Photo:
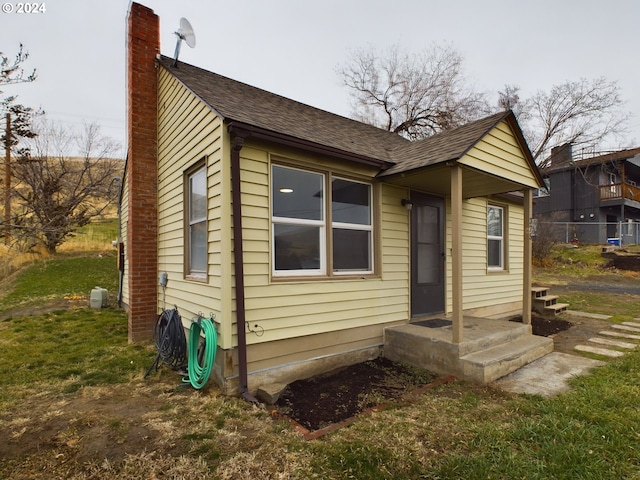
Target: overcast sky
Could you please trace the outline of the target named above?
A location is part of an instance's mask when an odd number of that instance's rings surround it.
[[[196,33],[196,48],[181,47],[180,60],[337,114],[349,116],[351,110],[349,96],[336,74],[337,65],[346,63],[351,49],[371,46],[382,50],[394,44],[416,52],[433,44],[450,44],[463,56],[465,77],[479,90],[494,93],[508,84],[520,85],[522,97],[569,80],[602,77],[618,82],[633,118],[625,146],[640,146],[640,33],[640,0],[454,0],[448,1],[404,0],[392,8],[389,0],[139,0],[160,15],[162,53],[173,57],[180,17],[188,18]],[[50,118],[78,128],[85,122],[99,122],[104,134],[126,144],[125,97],[125,32],[129,0],[52,0],[45,2],[45,13],[18,14],[18,2],[1,0],[3,11],[13,9],[13,13],[0,13],[0,51],[13,56],[22,42],[31,54],[25,68],[37,68],[38,78],[34,83],[4,86],[4,95],[18,94],[20,103],[44,109]]]

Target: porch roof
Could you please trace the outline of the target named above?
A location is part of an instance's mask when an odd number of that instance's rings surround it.
[[[463,169],[463,190],[465,198],[512,192],[528,188],[536,188],[542,185],[542,178],[512,111],[501,112],[454,129],[399,148],[393,152],[392,158],[398,163],[381,173],[379,177],[398,185],[424,190],[443,195],[450,195],[450,170],[453,165],[460,165]],[[470,159],[472,153],[501,123],[508,127],[517,147],[517,153],[504,151],[500,151],[491,162],[477,162]]]

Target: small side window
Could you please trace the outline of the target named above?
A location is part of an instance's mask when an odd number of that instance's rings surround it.
[[[504,270],[505,265],[504,242],[504,207],[489,205],[487,211],[487,266],[489,270]]]
[[[206,279],[208,259],[207,252],[207,199],[206,176],[206,168],[203,166],[185,176],[187,180],[187,186],[186,230],[185,255],[186,273],[188,277],[192,277],[198,279]]]

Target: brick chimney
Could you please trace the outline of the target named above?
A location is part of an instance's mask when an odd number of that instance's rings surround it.
[[[159,19],[150,8],[131,2],[128,20],[127,62],[128,148],[128,161],[125,181],[128,197],[128,215],[126,245],[126,262],[128,277],[128,342],[151,340],[158,313],[157,296],[158,251],[157,242],[158,225],[157,212],[157,82],[156,57],[160,50]]]

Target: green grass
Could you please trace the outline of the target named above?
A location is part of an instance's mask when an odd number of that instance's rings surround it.
[[[97,285],[108,289],[113,300],[118,288],[118,274],[113,256],[98,255],[89,257],[60,257],[37,261],[21,271],[12,283],[12,290],[1,299],[0,312],[6,312],[0,319],[0,344],[2,348],[2,360],[0,364],[0,402],[21,396],[35,385],[68,393],[87,385],[120,383],[129,381],[131,376],[151,363],[154,353],[149,347],[133,346],[127,344],[127,315],[118,308],[90,309],[88,305],[91,289]],[[70,308],[62,307],[51,312],[39,313],[41,306],[62,301],[71,297]]]
[[[75,252],[84,251],[90,251],[113,250],[112,243],[118,236],[118,223],[117,219],[108,219],[106,220],[92,222],[78,229],[72,237],[59,247],[59,252],[71,251]]]
[[[365,418],[348,429],[339,430],[328,440],[311,445],[313,452],[313,471],[318,478],[409,479],[427,478],[432,479],[604,479],[640,478],[640,410],[636,407],[640,392],[640,354],[632,353],[592,373],[573,380],[573,391],[550,399],[534,396],[511,396],[480,387],[462,384],[448,384],[400,409]],[[477,398],[473,403],[468,402],[470,393]]]
[[[13,307],[43,302],[54,299],[60,299],[71,296],[89,296],[92,289],[97,285],[107,289],[111,294],[117,292],[118,282],[115,253],[111,252],[105,255],[86,257],[56,257],[52,259],[39,260],[33,263],[18,274],[11,292],[4,296],[0,305],[0,312]]]
[[[448,456],[438,467],[439,478],[567,478],[599,479],[612,478],[640,478],[640,439],[637,427],[640,423],[640,411],[635,406],[640,390],[640,383],[637,378],[640,356],[632,353],[619,361],[575,380],[573,391],[554,399],[523,397],[514,403],[521,412],[504,423],[497,424],[488,419],[472,426],[473,436],[467,453]]]
[[[113,309],[96,310],[85,307],[72,310],[63,310],[32,316],[13,317],[0,322],[0,335],[3,353],[0,368],[0,404],[35,388],[69,393],[88,385],[123,383],[127,382],[152,362],[154,352],[149,347],[129,345],[127,341],[127,317],[121,310]]]
[[[629,295],[586,291],[572,291],[565,294],[559,295],[558,303],[569,303],[571,310],[583,311],[612,316],[611,321],[615,322],[630,321],[640,316],[639,304],[639,300],[637,296],[634,297]]]
[[[633,285],[640,281],[640,277],[637,272],[615,271],[607,267],[609,261],[601,255],[602,246],[596,245],[588,245],[575,248],[563,246],[555,246],[552,252],[552,261],[544,268],[535,268],[533,278],[534,282],[551,287],[552,294],[554,285],[566,286],[567,291],[559,294],[559,303],[569,303],[571,310],[585,311],[612,316],[612,322],[628,321],[639,316],[637,296],[600,291],[596,289],[587,290],[583,289],[571,289],[571,284],[585,282],[600,285]],[[640,246],[632,246],[627,249],[632,252],[640,252]]]
[[[0,477],[30,478],[35,466],[53,478],[146,478],[152,475],[175,478],[404,479],[640,479],[640,352],[632,352],[572,381],[572,391],[551,398],[503,393],[492,388],[457,382],[448,383],[396,404],[392,408],[360,417],[356,422],[319,440],[307,442],[298,437],[288,423],[272,418],[264,410],[241,400],[217,395],[214,388],[206,392],[174,389],[174,380],[162,383],[162,372],[146,380],[140,379],[156,355],[154,347],[127,344],[127,315],[115,308],[92,310],[84,300],[73,307],[35,315],[21,315],[14,309],[43,304],[71,295],[87,295],[96,284],[115,292],[118,284],[114,257],[92,257],[61,256],[35,263],[15,277],[0,309],[11,310],[11,316],[0,316],[0,430],[9,446],[38,425],[37,417],[22,424],[19,417],[28,417],[29,407],[47,409],[58,397],[75,398],[93,390],[92,386],[127,384],[115,398],[139,398],[141,388],[157,389],[157,405],[137,414],[117,416],[115,406],[107,415],[73,411],[55,445],[39,444],[38,451],[26,459],[13,455],[7,468],[0,463]],[[72,456],[75,442],[90,442],[94,433],[106,431],[114,443],[126,442],[128,455],[121,460],[105,460],[99,454],[90,466]],[[572,308],[613,313],[619,318],[638,315],[633,299],[608,295],[571,293]],[[597,265],[599,254],[570,252],[557,253],[574,255],[568,268],[549,269],[548,276],[566,282],[586,269],[604,279],[610,278]],[[126,439],[142,426],[155,425],[156,442]],[[107,392],[101,392],[101,409],[109,399]],[[24,476],[13,474],[19,467]],[[78,430],[76,436],[62,434]]]

